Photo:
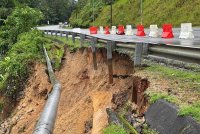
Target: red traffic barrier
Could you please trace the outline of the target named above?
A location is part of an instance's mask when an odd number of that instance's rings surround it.
[[[95,26],[93,26],[89,28],[90,32],[90,34],[97,34],[97,32],[98,28]]]
[[[106,26],[105,29],[104,34],[110,34],[109,27],[110,26]]]
[[[142,25],[138,25],[137,28],[137,32],[136,36],[145,36],[146,35],[144,31],[144,26]]]
[[[164,24],[162,28],[163,28],[162,38],[174,38],[173,32],[172,29],[172,24]]]
[[[123,25],[119,25],[118,27],[118,31],[117,34],[120,35],[124,35],[125,34],[125,30]]]

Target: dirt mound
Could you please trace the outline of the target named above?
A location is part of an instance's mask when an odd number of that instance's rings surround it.
[[[21,102],[18,103],[16,108],[15,108],[13,113],[10,118],[9,118],[1,124],[1,132],[4,133],[8,133],[11,131],[12,134],[22,133],[27,134],[28,134],[32,133],[35,124],[40,114],[42,109],[45,102],[45,97],[47,92],[51,89],[51,85],[48,81],[48,77],[45,72],[45,70],[46,66],[41,64],[37,64],[33,70],[34,72],[28,83],[29,83],[25,89],[24,92],[24,98],[19,101]]]

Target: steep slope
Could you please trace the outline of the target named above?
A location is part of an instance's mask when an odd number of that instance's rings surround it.
[[[62,91],[57,115],[57,119],[55,124],[54,131],[55,134],[80,134],[91,133],[97,134],[102,132],[102,129],[106,127],[108,123],[106,109],[113,106],[112,101],[113,94],[120,93],[128,90],[132,85],[133,81],[132,76],[124,79],[119,78],[115,78],[113,84],[108,84],[108,75],[106,61],[106,50],[104,49],[98,50],[97,57],[98,66],[98,70],[94,72],[92,64],[93,63],[91,49],[85,49],[83,50],[78,50],[74,53],[67,52],[64,58],[66,59],[63,63],[60,71],[56,73],[57,79],[61,81],[62,87]],[[29,83],[24,91],[24,97],[20,101],[11,116],[0,124],[0,133],[5,134],[11,133],[12,134],[28,134],[32,133],[45,104],[46,100],[47,94],[51,89],[51,85],[48,81],[48,77],[44,70],[46,69],[45,65],[37,64],[35,67],[34,72],[32,76],[29,81]],[[117,53],[114,53],[113,58],[114,73],[118,75],[131,75],[133,72],[133,66],[128,56],[122,56]]]
[[[61,80],[62,87],[62,91],[61,98],[58,110],[58,114],[56,123],[54,131],[55,134],[70,134],[80,134],[92,132],[94,134],[98,134],[102,132],[102,129],[106,127],[108,123],[107,117],[106,108],[112,107],[112,94],[120,92],[127,90],[132,84],[132,78],[122,79],[115,79],[112,85],[108,84],[108,75],[106,61],[106,50],[100,50],[97,54],[98,70],[96,71],[93,70],[92,61],[92,54],[89,48],[84,50],[80,50],[73,54],[67,53],[66,57],[66,61],[63,63],[63,67],[60,72],[57,73],[58,79]],[[132,74],[133,70],[133,67],[128,57],[122,57],[118,55],[120,54],[115,54],[113,64],[114,62],[114,73],[119,75],[128,74]],[[92,129],[87,129],[92,127]]]
[[[200,5],[200,0],[143,0],[143,24],[147,27],[151,24],[157,24],[160,26],[164,23],[171,23],[175,26],[180,27],[180,24],[186,22],[192,22],[194,26],[200,26],[200,11],[199,13]],[[135,25],[140,24],[141,17],[140,16],[140,1],[138,0],[116,0],[114,4],[113,5],[113,25],[123,24],[124,25],[130,24]],[[97,26],[101,25],[105,26],[106,25],[110,25],[110,6],[108,5],[103,5],[102,9],[100,10],[95,10],[95,23]],[[92,19],[88,19],[92,16],[87,17],[84,15],[88,13],[89,12],[82,12],[84,10],[86,11],[86,9],[91,10],[92,6],[85,7],[88,5],[86,3],[86,6],[82,7],[80,11],[80,12],[76,12],[77,17],[73,17],[75,16],[75,11],[72,15],[70,19],[71,24],[73,25],[76,23],[73,23],[79,19],[80,21],[83,19],[82,16],[85,16],[84,19],[84,25],[81,24],[83,23],[78,23],[79,26],[86,26],[85,22],[86,24],[87,22],[87,26],[92,25]],[[90,15],[92,15],[92,12],[90,12]]]

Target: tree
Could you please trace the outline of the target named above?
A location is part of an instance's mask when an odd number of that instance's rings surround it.
[[[27,6],[19,6],[21,7],[16,7],[10,16],[6,19],[4,29],[3,27],[5,34],[9,37],[5,38],[9,40],[9,44],[11,45],[15,43],[16,43],[18,35],[19,35],[24,32],[31,30],[31,28],[35,27],[39,21],[43,18],[43,15],[39,10],[31,8]]]
[[[75,1],[71,0],[42,0],[38,8],[44,13],[45,17],[45,21],[49,21],[54,24],[59,22],[62,21],[60,22],[68,21],[75,6]]]

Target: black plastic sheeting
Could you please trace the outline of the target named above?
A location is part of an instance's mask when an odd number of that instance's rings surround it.
[[[145,114],[146,121],[150,128],[157,130],[160,134],[200,134],[200,124],[199,124],[191,117],[186,117],[178,116],[178,107],[164,100],[158,100],[158,101],[151,105]]]

